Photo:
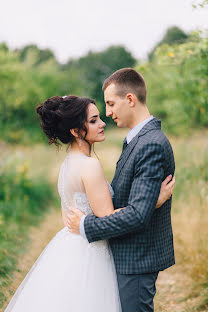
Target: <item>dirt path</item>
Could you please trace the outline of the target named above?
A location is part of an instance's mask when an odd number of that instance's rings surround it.
[[[194,296],[192,291],[193,282],[190,276],[186,272],[180,265],[176,265],[160,273],[157,283],[157,293],[155,299],[155,312],[194,312],[198,311],[203,312],[208,312],[207,308],[202,309],[198,309],[199,305],[203,302],[203,293],[202,297],[198,296]]]
[[[190,280],[183,271],[182,273],[180,269],[177,265],[165,271],[160,273],[159,278],[157,284],[157,293],[155,299],[155,312],[189,312],[194,311],[193,308],[195,306],[196,302],[192,299],[187,300],[186,297],[191,284],[191,280]],[[5,288],[5,294],[7,295],[8,301],[4,306],[3,309],[4,310],[12,295],[34,262],[40,254],[43,249],[54,235],[58,231],[62,228],[62,221],[61,216],[59,211],[52,210],[50,214],[46,215],[45,219],[41,223],[39,228],[34,228],[30,229],[30,236],[31,241],[28,247],[28,252],[24,254],[19,261],[18,266],[18,270],[14,274],[13,281],[9,288],[9,290]]]
[[[189,286],[191,285],[191,281],[184,273],[180,272],[179,268],[175,265],[175,266],[167,270],[160,272],[159,277],[157,283],[157,293],[155,299],[155,308],[156,312],[185,312],[194,311],[190,309],[193,308],[193,301],[185,299],[188,295],[187,290],[189,290]]]

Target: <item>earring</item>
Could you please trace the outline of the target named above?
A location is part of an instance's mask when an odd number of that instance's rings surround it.
[[[82,140],[80,136],[79,137],[79,145],[81,148],[82,144]]]

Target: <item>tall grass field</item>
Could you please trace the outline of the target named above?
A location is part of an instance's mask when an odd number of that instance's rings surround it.
[[[40,220],[47,219],[48,212],[50,207],[60,207],[57,190],[57,178],[60,165],[65,156],[64,148],[58,153],[55,147],[41,144],[27,147],[7,145],[3,144],[1,148],[1,169],[0,179],[1,183],[0,198],[0,288],[0,306],[4,308],[11,294],[9,290],[14,274],[18,269],[17,264],[20,258],[24,258],[31,247],[28,241],[31,226],[39,227]],[[176,164],[176,184],[173,196],[172,218],[176,259],[175,269],[183,279],[185,275],[189,281],[188,287],[182,296],[182,300],[187,301],[194,298],[194,305],[183,312],[196,311],[208,311],[208,216],[207,212],[208,204],[208,148],[207,131],[193,132],[191,136],[169,137],[171,143],[173,147]],[[116,162],[120,156],[122,142],[127,130],[117,129],[106,131],[106,141],[95,145],[95,150],[105,170],[107,179],[111,181],[114,173]],[[172,308],[172,312],[180,311]],[[44,229],[47,230],[47,224]]]

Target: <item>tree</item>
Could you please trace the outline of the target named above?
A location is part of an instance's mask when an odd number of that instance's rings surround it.
[[[189,37],[183,30],[176,26],[174,26],[169,28],[168,28],[164,36],[160,42],[156,44],[156,45],[148,55],[149,60],[151,61],[154,57],[155,52],[158,47],[164,44],[169,44],[167,45],[176,44],[180,44],[185,42]]]
[[[0,51],[8,52],[9,50],[9,49],[5,42],[4,42],[0,44]]]
[[[39,49],[39,47],[33,44],[32,45],[28,45],[22,48],[23,49],[16,50],[19,54],[20,59],[22,62],[26,62],[29,60],[27,59],[32,59],[34,67],[35,66],[36,66],[46,62],[46,61],[53,60],[57,62],[54,53],[49,49]]]
[[[163,119],[168,126],[167,131],[177,134],[184,133],[194,128],[204,127],[208,128],[208,91],[207,87],[208,75],[208,64],[207,60],[208,50],[208,36],[200,32],[191,33],[189,40],[183,44],[169,45],[165,44],[159,47],[156,52],[154,58],[151,62],[147,62],[137,67],[137,70],[142,73],[147,84],[148,94],[148,105],[153,115]]]
[[[132,67],[136,64],[136,60],[129,51],[127,51],[125,47],[121,46],[111,46],[105,50],[101,52],[90,52],[85,56],[77,60],[71,60],[65,65],[64,69],[70,73],[71,71],[76,70],[79,72],[80,79],[83,86],[83,95],[86,95],[96,99],[103,119],[105,119],[103,99],[102,85],[105,79],[115,71],[121,68],[126,67]]]

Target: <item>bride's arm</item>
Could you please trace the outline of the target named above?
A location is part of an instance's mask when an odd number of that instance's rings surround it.
[[[85,188],[87,196],[94,214],[98,217],[103,217],[118,212],[123,209],[125,209],[125,207],[114,210],[111,195],[106,180],[103,169],[100,163],[97,159],[91,158],[85,159],[85,165],[82,170],[82,178]],[[159,197],[156,205],[156,209],[160,207],[171,197],[175,182],[175,178],[169,175],[163,182],[161,186]]]
[[[81,171],[81,175],[82,179],[89,202],[94,214],[98,217],[102,217],[107,216],[114,213],[114,209],[110,192],[104,173],[103,169],[100,163],[97,159],[93,158],[86,159],[83,167]]]

